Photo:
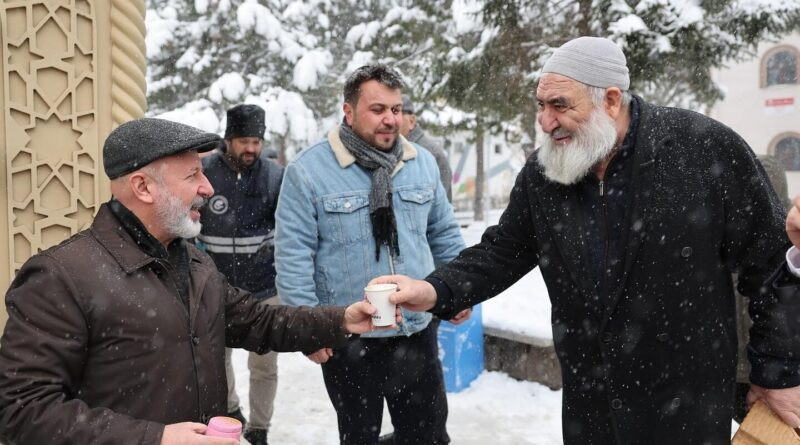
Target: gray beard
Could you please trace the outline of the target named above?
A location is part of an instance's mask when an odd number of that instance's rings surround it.
[[[572,141],[565,145],[556,145],[551,135],[547,136],[537,154],[537,160],[544,169],[544,174],[550,180],[565,185],[570,185],[579,181],[589,174],[596,165],[608,157],[615,147],[617,138],[614,122],[601,108],[594,108],[588,120],[580,125],[572,134]]]
[[[192,238],[199,235],[202,227],[200,221],[193,221],[189,214],[190,209],[186,209],[179,199],[173,195],[167,193],[164,200],[158,206],[156,210],[156,214],[164,226],[165,231],[172,237],[179,238]],[[199,207],[205,204],[206,200],[200,197],[196,197],[192,203],[192,207]]]

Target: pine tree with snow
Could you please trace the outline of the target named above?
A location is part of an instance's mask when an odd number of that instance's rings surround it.
[[[535,140],[534,122],[536,114],[534,95],[540,69],[552,50],[570,39],[584,35],[608,37],[622,45],[627,56],[631,74],[631,89],[656,103],[699,109],[711,105],[722,97],[722,93],[711,77],[711,70],[752,55],[759,42],[780,37],[799,28],[800,0],[715,0],[698,2],[681,0],[570,0],[555,2],[540,0],[456,0],[452,2],[453,18],[457,19],[456,9],[468,12],[471,17],[449,27],[451,33],[441,40],[453,42],[450,48],[443,47],[439,63],[433,65],[439,81],[430,87],[431,94],[460,109],[475,113],[492,123],[516,124],[528,134],[531,141]]]
[[[334,86],[340,88],[340,78],[330,70],[334,64],[335,34],[331,33],[332,25],[327,11],[335,11],[327,1],[231,0],[148,0],[147,22],[149,114],[182,121],[215,132],[223,131],[225,110],[235,104],[245,102],[261,105],[268,112],[266,142],[275,146],[282,161],[319,137],[321,120],[336,113],[334,106],[340,93],[333,94]]]

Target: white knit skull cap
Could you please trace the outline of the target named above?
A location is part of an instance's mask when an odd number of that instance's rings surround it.
[[[609,39],[594,37],[579,37],[564,44],[555,50],[542,69],[542,74],[552,73],[562,75],[591,86],[604,88],[617,87],[626,92],[630,85],[629,71],[627,67],[626,57],[619,46]]]

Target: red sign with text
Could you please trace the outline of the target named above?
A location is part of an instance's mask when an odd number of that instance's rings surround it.
[[[765,101],[765,105],[769,107],[770,106],[783,106],[794,105],[795,101],[793,97],[788,97],[790,98],[778,98],[768,99]]]

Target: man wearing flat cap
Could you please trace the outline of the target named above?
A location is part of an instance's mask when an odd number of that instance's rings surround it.
[[[779,292],[792,278],[783,262],[789,245],[784,228],[785,213],[754,153],[736,133],[713,119],[685,110],[655,106],[630,93],[628,67],[622,50],[608,38],[580,37],[557,48],[543,68],[536,95],[544,142],[520,173],[498,225],[488,228],[480,243],[464,250],[456,259],[432,272],[424,281],[397,275],[381,277],[376,282],[397,282],[400,290],[391,299],[407,308],[446,315],[497,295],[539,265],[551,298],[554,345],[561,365],[564,391],[562,421],[564,444],[729,444],[734,401],[736,353],[735,311],[731,272],[739,273],[738,290],[751,298],[750,311],[754,322],[748,347],[753,387],[750,400],[763,397],[784,420],[800,427],[798,389],[800,382],[800,300],[791,292]]]
[[[265,126],[265,111],[257,105],[244,104],[235,106],[227,111],[225,142],[223,150],[202,159],[204,173],[215,190],[215,194],[201,211],[202,230],[197,239],[231,285],[250,291],[258,299],[273,304],[278,304],[275,288],[275,272],[272,249],[273,231],[275,227],[275,214],[284,168],[268,158],[262,149]],[[235,386],[235,375],[231,362],[231,349],[227,347],[225,360],[228,385],[228,411],[230,416],[238,418],[248,425],[243,436],[253,445],[266,445],[277,385],[277,352],[263,354],[249,352],[248,367],[250,375],[249,395],[250,421],[244,420]]]
[[[372,306],[363,302],[344,308],[299,308],[262,304],[250,293],[229,285],[210,258],[185,240],[200,233],[199,210],[214,192],[202,170],[198,153],[219,147],[219,136],[165,120],[144,118],[125,123],[110,133],[103,148],[104,169],[111,180],[112,199],[101,206],[91,227],[30,258],[21,268],[5,297],[9,317],[0,344],[0,440],[15,444],[159,444],[180,443],[235,444],[235,440],[203,436],[207,420],[226,413],[225,347],[239,347],[262,353],[268,351],[311,351],[345,342],[349,334],[370,331]]]

